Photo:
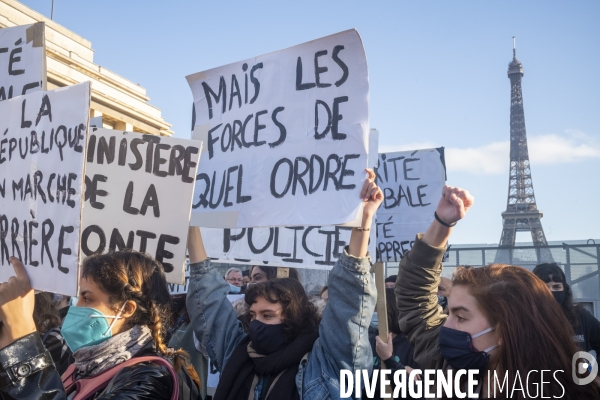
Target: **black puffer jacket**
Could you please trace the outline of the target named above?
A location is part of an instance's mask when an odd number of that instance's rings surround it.
[[[32,333],[11,344],[0,351],[0,399],[23,399],[62,400],[67,398],[60,376],[56,370],[49,352],[45,349],[38,333]],[[170,400],[173,387],[173,380],[167,368],[150,362],[143,362],[123,369],[112,379],[104,390],[96,395],[93,399],[113,399]],[[183,368],[177,375],[179,386],[179,400],[196,400],[198,396],[198,387]],[[135,356],[144,356],[157,355],[151,343],[139,351]]]

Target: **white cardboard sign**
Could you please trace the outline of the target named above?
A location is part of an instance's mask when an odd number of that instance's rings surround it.
[[[446,175],[444,155],[444,148],[431,149],[379,154],[379,162],[376,170],[377,182],[384,194],[384,200],[377,213],[377,256],[379,261],[390,262],[399,262],[403,254],[411,249],[416,234],[425,231],[434,219],[434,213],[440,198]]]
[[[215,262],[278,266],[314,269],[331,269],[345,247],[349,243],[352,228],[348,226],[296,226],[292,227],[227,229],[207,228],[201,228],[202,236],[208,256]],[[375,168],[378,161],[378,131],[371,128],[369,136],[369,145],[368,164],[369,168]],[[374,261],[376,252],[375,219],[372,226],[369,247],[369,252]]]
[[[189,259],[186,259],[184,277],[185,275],[184,284],[168,283],[169,294],[173,295],[177,295],[186,294],[188,289],[190,274]]]
[[[43,21],[32,24],[0,29],[0,101],[8,99],[28,93],[45,90],[46,84],[45,25]]]
[[[297,226],[293,227],[251,228],[226,229],[200,228],[207,253],[213,262],[219,262],[237,264],[279,266],[312,269],[331,269],[342,253],[345,246],[349,244],[352,227],[342,226]],[[375,249],[374,233],[368,250],[373,254]],[[373,223],[372,232],[376,229]]]
[[[202,144],[197,141],[95,128],[90,131],[87,155],[86,174],[86,191],[81,244],[82,253],[86,256],[93,253],[118,250],[128,248],[147,253],[163,264],[168,282],[180,284],[184,283],[184,272],[187,238],[193,190]]]
[[[195,121],[193,137],[205,142],[204,155],[200,161],[193,203],[192,224],[205,227],[233,228],[278,226],[358,224],[357,218],[362,209],[359,195],[367,162],[369,120],[368,115],[369,87],[366,58],[360,37],[354,29],[293,47],[191,75],[187,79],[194,97]]]
[[[79,244],[84,161],[90,101],[90,83],[85,83],[45,92],[39,91],[0,102],[0,266],[0,281],[5,281],[15,273],[8,263],[9,256],[14,256],[22,260],[29,275],[33,288],[73,296],[77,295],[79,258]]]

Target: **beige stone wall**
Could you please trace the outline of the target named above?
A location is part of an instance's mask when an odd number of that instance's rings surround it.
[[[160,109],[149,104],[149,99],[144,88],[93,62],[94,51],[89,41],[15,0],[0,0],[0,28],[29,24],[41,21],[45,22],[47,77],[47,90],[88,81],[92,82],[91,116],[96,117],[102,115],[105,128],[110,128],[169,136],[173,134],[168,123],[162,118]]]

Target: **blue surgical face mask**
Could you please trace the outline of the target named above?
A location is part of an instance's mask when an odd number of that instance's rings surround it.
[[[101,343],[108,339],[112,336],[112,327],[117,319],[124,318],[120,316],[126,303],[124,303],[116,316],[106,316],[96,309],[85,307],[71,306],[65,318],[61,329],[61,333],[72,352],[74,352],[80,348]],[[110,325],[107,319],[114,319]]]
[[[378,329],[378,313],[376,312],[374,312],[372,318],[371,323],[370,321],[370,326],[375,329]]]
[[[236,286],[231,284],[229,284],[230,288],[230,293],[235,294],[237,294],[241,292],[241,287]]]

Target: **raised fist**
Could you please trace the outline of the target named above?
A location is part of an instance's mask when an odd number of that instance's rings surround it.
[[[438,204],[436,211],[439,218],[444,222],[448,224],[452,224],[462,219],[474,203],[474,197],[467,191],[460,188],[445,185],[442,191],[442,196]]]

